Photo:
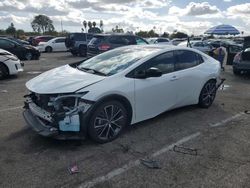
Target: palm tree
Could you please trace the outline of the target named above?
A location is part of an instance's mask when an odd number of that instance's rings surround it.
[[[89,20],[88,25],[89,29],[93,28],[92,27],[92,22],[90,21]]]
[[[100,28],[103,33],[103,22],[104,21],[100,20]]]
[[[87,21],[85,19],[83,22],[84,29],[85,27],[85,33],[87,31],[86,27],[87,29]]]

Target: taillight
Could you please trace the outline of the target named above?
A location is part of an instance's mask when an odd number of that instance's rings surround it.
[[[241,52],[240,52],[236,54],[233,61],[235,63],[239,63],[241,60]]]
[[[98,48],[99,50],[106,51],[110,49],[112,47],[108,44],[101,44]]]

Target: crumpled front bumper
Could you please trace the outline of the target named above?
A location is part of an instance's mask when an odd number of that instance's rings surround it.
[[[63,122],[65,117],[66,117],[65,114],[62,114],[54,112],[52,113],[41,108],[33,102],[31,98],[28,95],[24,97],[26,98],[26,99],[24,103],[24,109],[23,116],[28,125],[36,132],[40,135],[47,137],[51,137],[62,140],[71,139],[84,139],[86,136],[87,131],[86,130],[86,124],[82,122],[84,121],[85,123],[85,119],[86,117],[82,114],[77,116],[81,116],[82,121],[78,126],[80,127],[79,131],[73,131],[61,130],[60,122]]]
[[[50,137],[54,137],[58,135],[59,133],[58,129],[54,127],[46,125],[40,120],[39,119],[38,117],[34,115],[30,109],[25,109],[23,113],[24,118],[27,123],[34,131],[43,136]]]

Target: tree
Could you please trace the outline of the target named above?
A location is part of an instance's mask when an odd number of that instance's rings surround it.
[[[24,36],[25,35],[25,31],[21,29],[19,29],[16,31],[17,37]]]
[[[164,32],[162,36],[162,37],[169,38],[169,33],[165,32]]]
[[[53,24],[53,22],[48,16],[44,15],[37,15],[36,17],[35,15],[33,22],[32,20],[31,25],[33,29],[36,32],[40,32],[38,33],[43,32],[41,33],[49,32],[53,32],[55,30]]]
[[[148,33],[148,36],[151,37],[158,37],[160,36],[156,33],[155,32],[154,30],[150,30]]]
[[[100,28],[103,33],[103,25],[104,25],[102,20],[100,20]]]
[[[6,34],[8,34],[15,35],[16,31],[16,28],[15,28],[13,23],[9,24],[11,25],[6,29]]]
[[[112,28],[112,32],[117,33],[124,33],[124,31],[121,27],[120,29],[118,25],[117,24],[115,28]]]
[[[89,29],[93,28],[92,27],[92,22],[90,21],[89,20],[88,25]]]
[[[83,25],[86,33],[87,30],[87,21],[85,19],[83,22]]]
[[[175,31],[177,32],[172,33],[170,36],[171,39],[176,38],[187,38],[188,36],[188,35],[182,32],[181,32]]]
[[[92,24],[94,28],[96,27],[96,23],[95,20]]]

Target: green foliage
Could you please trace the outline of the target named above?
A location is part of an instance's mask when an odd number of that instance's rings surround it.
[[[170,36],[171,39],[176,38],[187,38],[188,36],[188,35],[182,32],[177,32],[179,31],[172,33]]]
[[[53,24],[53,22],[48,16],[44,15],[37,15],[31,23],[31,26],[35,32],[41,33],[42,31],[42,33],[49,32],[53,32],[55,30]]]
[[[112,32],[117,33],[124,33],[124,31],[121,27],[120,29],[118,25],[114,28],[112,28]]]
[[[159,36],[158,34],[153,31],[155,30],[152,30],[148,31],[140,31],[135,34],[137,35],[144,38],[156,37],[160,37]]]
[[[161,37],[168,38],[169,38],[169,33],[165,32],[164,32]]]
[[[15,28],[13,23],[12,22],[8,28],[7,28],[5,32],[7,33],[5,34],[15,35],[16,31],[16,28]]]

